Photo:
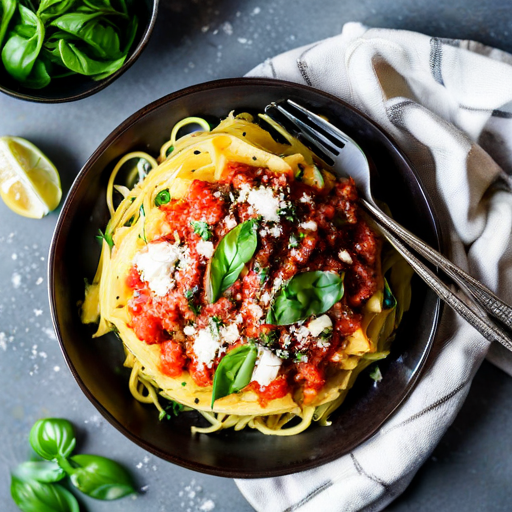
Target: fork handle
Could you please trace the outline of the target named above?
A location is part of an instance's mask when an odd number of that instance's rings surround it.
[[[484,312],[475,305],[464,301],[459,297],[427,267],[413,255],[399,239],[389,231],[382,224],[378,223],[380,230],[385,237],[395,248],[434,292],[489,341],[497,341],[503,345],[507,349],[512,351],[512,339],[506,331],[491,321]]]
[[[437,266],[467,293],[471,296],[491,315],[502,322],[506,326],[512,330],[512,308],[481,283],[410,232],[369,202],[361,198],[360,200],[362,204],[370,213],[377,220],[390,231],[396,235],[431,263]]]

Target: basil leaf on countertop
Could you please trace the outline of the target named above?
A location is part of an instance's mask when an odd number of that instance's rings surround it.
[[[232,285],[238,278],[246,263],[250,261],[254,254],[257,246],[256,219],[250,219],[238,225],[224,236],[219,243],[212,257],[208,282],[208,298],[211,303],[216,302],[222,293]]]
[[[2,60],[6,71],[18,81],[23,82],[27,79],[31,72],[36,60],[40,53],[43,43],[45,33],[45,29],[43,23],[31,10],[20,4],[19,6],[20,20],[9,34],[2,51]]]
[[[312,315],[319,315],[327,311],[343,297],[344,292],[343,279],[344,275],[340,276],[334,272],[326,271],[312,271],[295,275],[278,293],[272,307],[268,312],[266,322],[273,325],[288,325],[306,319]]]
[[[93,455],[77,455],[70,458],[70,465],[72,468],[65,468],[70,477],[71,481],[75,487],[85,494],[93,498],[101,500],[114,500],[135,492],[131,478],[127,471],[115,461],[104,457]]]
[[[258,352],[256,345],[252,344],[248,345],[242,345],[232,350],[225,355],[220,362],[215,372],[213,386],[211,407],[213,407],[215,400],[239,391],[250,383]]]
[[[16,0],[0,0],[0,49],[2,48],[2,44],[10,22],[16,10],[17,5]]]
[[[76,445],[74,430],[70,422],[64,419],[50,418],[36,421],[30,432],[29,439],[31,445],[35,452],[44,459],[51,460],[69,457]]]
[[[24,481],[15,476],[11,476],[11,496],[18,507],[24,512],[79,512],[79,506],[77,500],[71,493],[59,484],[51,484],[38,482],[34,480]]]
[[[29,461],[18,465],[14,473],[16,477],[24,481],[30,480],[34,480],[45,483],[51,483],[59,481],[67,475],[62,468],[55,462],[45,461]]]

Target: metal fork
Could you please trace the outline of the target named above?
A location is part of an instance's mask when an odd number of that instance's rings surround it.
[[[355,141],[342,131],[324,119],[291,100],[284,103],[268,105],[265,110],[277,123],[283,124],[275,114],[275,110],[286,118],[293,128],[295,133],[304,139],[319,158],[338,176],[352,176],[361,194],[360,203],[373,219],[383,235],[395,248],[434,292],[486,338],[491,341],[496,340],[512,351],[512,338],[502,326],[492,321],[488,314],[497,319],[508,328],[512,330],[512,308],[481,283],[454,264],[384,213],[375,202],[371,190],[371,176],[369,164],[365,154]],[[465,300],[455,293],[433,272],[411,252],[410,248],[443,271],[460,289],[470,301]],[[331,166],[322,155],[326,156],[333,162]]]

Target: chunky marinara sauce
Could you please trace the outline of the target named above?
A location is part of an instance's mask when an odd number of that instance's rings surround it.
[[[211,385],[215,369],[228,351],[241,344],[255,342],[280,360],[279,370],[270,382],[254,380],[248,386],[258,394],[261,405],[290,392],[301,391],[304,403],[311,402],[325,383],[327,368],[335,364],[337,351],[342,350],[345,338],[360,326],[364,304],[376,290],[380,273],[380,243],[358,211],[356,187],[352,179],[333,181],[321,189],[306,184],[285,174],[237,163],[230,163],[224,180],[213,183],[197,180],[193,182],[186,197],[160,206],[165,214],[169,235],[149,243],[143,251],[153,244],[168,244],[181,258],[169,271],[171,275],[166,288],[155,293],[156,285],[145,277],[145,272],[135,262],[127,278],[127,284],[134,291],[129,306],[131,326],[138,338],[149,344],[159,344],[161,351],[161,372],[177,378],[187,370],[199,387]],[[295,274],[312,270],[332,271],[344,276],[345,295],[326,314],[333,326],[315,337],[306,327],[307,321],[285,326],[268,325],[264,322],[275,295]],[[253,257],[234,284],[214,303],[209,303],[206,294],[207,267],[220,240],[234,227],[251,218],[257,218],[258,245]]]

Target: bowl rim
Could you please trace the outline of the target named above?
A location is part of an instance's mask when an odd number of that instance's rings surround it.
[[[151,453],[169,462],[191,470],[220,477],[249,479],[282,476],[310,469],[333,461],[343,455],[334,454],[312,464],[307,462],[297,463],[293,468],[262,470],[251,472],[209,466],[170,455],[161,449],[131,432],[102,405],[84,383],[66,351],[57,316],[55,281],[56,271],[56,261],[55,252],[60,235],[66,221],[66,215],[74,199],[80,184],[108,147],[137,121],[166,104],[193,93],[233,86],[263,86],[271,85],[311,90],[354,111],[368,122],[390,142],[412,172],[419,185],[419,192],[423,197],[431,214],[434,236],[440,252],[446,252],[446,238],[443,234],[435,207],[414,167],[395,140],[374,121],[358,109],[346,102],[330,94],[312,87],[292,82],[274,79],[247,77],[239,77],[216,80],[193,85],[164,96],[152,102],[135,112],[113,130],[90,156],[76,177],[71,186],[56,223],[49,250],[47,273],[49,302],[52,321],[61,352],[71,373],[84,394],[105,419],[121,433],[137,445]],[[427,337],[428,342],[420,360],[402,397],[389,412],[377,429],[361,438],[355,448],[374,436],[411,394],[424,370],[427,362],[430,358],[444,307],[444,303],[436,296],[432,314],[433,320]]]
[[[68,96],[64,96],[57,98],[45,98],[26,92],[15,91],[0,84],[0,91],[16,99],[37,103],[52,104],[65,103],[79,100],[90,96],[104,89],[119,77],[133,65],[147,45],[150,39],[156,22],[160,0],[152,0],[152,6],[150,18],[140,41],[135,50],[117,71],[102,80],[98,81],[93,87],[81,93]]]

